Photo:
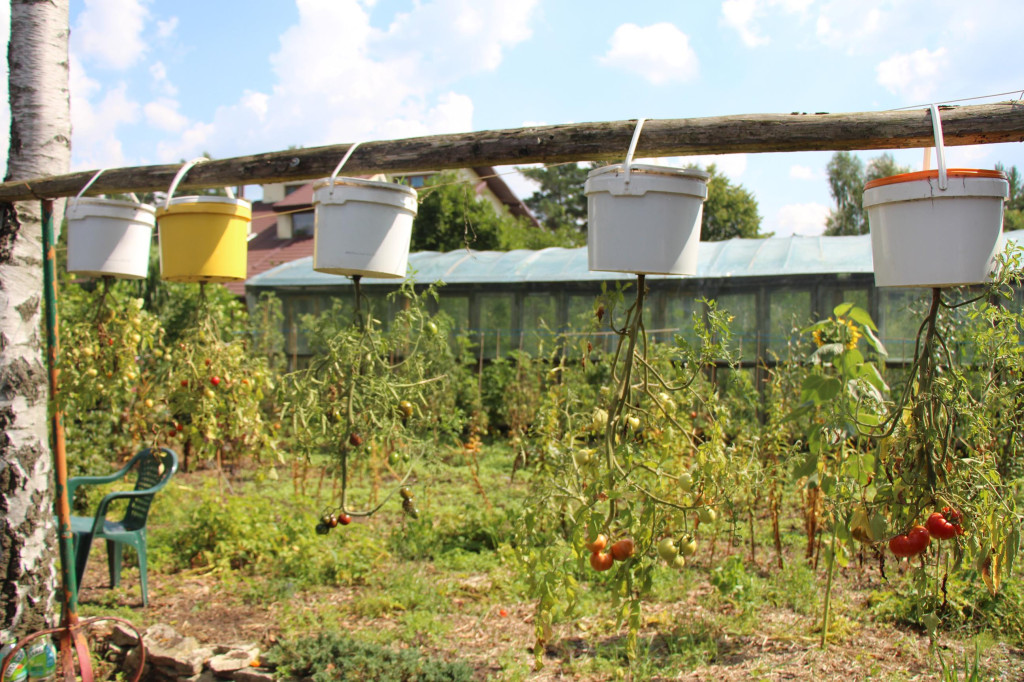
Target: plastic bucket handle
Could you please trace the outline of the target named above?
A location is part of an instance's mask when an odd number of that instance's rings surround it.
[[[106,169],[107,168],[100,168],[82,188],[74,199],[79,200],[87,189],[95,182]],[[137,195],[133,192],[129,192],[129,195],[135,203],[140,203]]]
[[[644,122],[646,118],[638,118],[627,153],[624,164],[624,181],[627,186],[630,182],[631,170],[634,155]]]
[[[933,127],[934,140],[937,154],[939,189],[945,191],[948,186],[948,182],[946,166],[944,154],[944,145],[941,119],[938,108],[936,104],[930,104],[930,110]]]
[[[341,160],[334,169],[330,177],[330,186],[329,195],[333,196],[335,184],[335,180],[343,167],[361,143],[357,141],[350,146]]]
[[[171,200],[178,185],[184,177],[194,166],[209,160],[205,157],[197,157],[185,163],[178,171],[174,177],[171,184],[166,197],[164,209],[169,209]],[[229,187],[225,187],[228,198],[234,200],[235,196],[233,190]]]

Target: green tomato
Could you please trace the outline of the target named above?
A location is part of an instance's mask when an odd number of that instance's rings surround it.
[[[584,468],[593,462],[593,450],[587,449],[578,449],[573,454],[573,459],[577,467]]]
[[[677,555],[671,563],[671,567],[677,570],[680,570],[685,567],[686,563],[685,558],[681,555]]]
[[[717,518],[717,512],[713,508],[707,507],[703,507],[698,510],[698,517],[702,523],[710,524],[714,523]]]
[[[668,563],[672,563],[679,555],[678,550],[674,541],[671,537],[665,537],[658,543],[657,550],[660,557]]]
[[[693,484],[693,476],[689,473],[685,472],[679,475],[678,481],[683,492],[687,493],[691,492]]]
[[[692,535],[687,535],[682,538],[678,547],[682,556],[688,557],[694,555],[697,549],[697,543],[695,539]]]

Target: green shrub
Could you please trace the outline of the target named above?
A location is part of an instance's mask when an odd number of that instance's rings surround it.
[[[267,653],[267,659],[278,667],[278,672],[291,677],[307,677],[315,682],[334,682],[340,680],[376,680],[382,682],[397,682],[414,681],[419,682],[468,681],[473,679],[473,669],[460,661],[452,663],[423,656],[419,651],[409,649],[397,651],[385,646],[363,643],[340,634],[322,634],[315,638],[307,638],[282,642]]]

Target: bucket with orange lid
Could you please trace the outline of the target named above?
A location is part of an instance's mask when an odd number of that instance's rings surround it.
[[[987,282],[993,269],[1002,231],[1003,203],[1008,196],[1009,186],[1005,174],[1000,171],[980,169],[947,169],[944,162],[941,128],[937,111],[933,106],[932,116],[936,131],[939,168],[891,176],[870,181],[864,186],[863,203],[869,219],[876,287],[943,287]]]

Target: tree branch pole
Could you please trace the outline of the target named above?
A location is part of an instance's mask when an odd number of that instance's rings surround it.
[[[636,150],[636,157],[664,157],[715,154],[920,148],[935,144],[929,108],[911,110],[847,113],[750,114],[681,119],[647,119]],[[499,165],[620,160],[631,139],[636,121],[614,121],[542,126],[472,132],[362,143],[346,164],[346,173],[357,174],[417,172]],[[180,186],[182,190],[327,178],[352,144],[280,151],[211,161],[193,168]],[[1024,141],[1024,103],[1002,103],[942,108],[942,122],[947,146]],[[90,188],[89,194],[164,191],[179,169],[179,164],[108,169]],[[28,200],[76,195],[96,171],[89,170],[57,176],[0,184],[0,201]]]

